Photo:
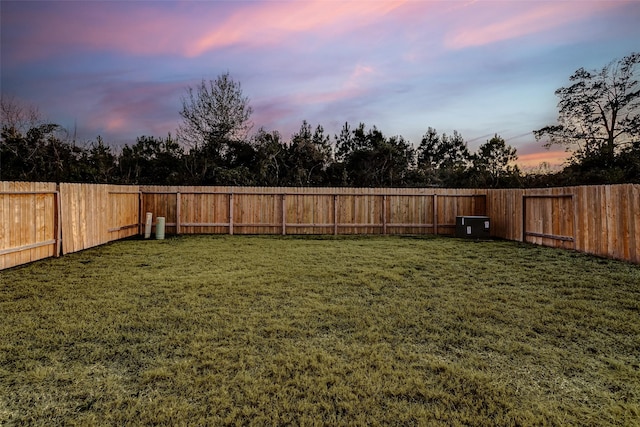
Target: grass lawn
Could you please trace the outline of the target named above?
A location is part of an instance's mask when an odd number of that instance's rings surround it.
[[[503,241],[474,242],[448,238],[366,237],[332,238],[193,236],[156,241],[125,241],[0,272],[0,425],[434,425],[450,426],[565,425],[598,426],[640,425],[640,266],[605,260],[577,253]]]

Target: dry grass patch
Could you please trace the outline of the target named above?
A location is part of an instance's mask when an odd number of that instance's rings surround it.
[[[196,236],[156,241],[125,241],[0,273],[0,425],[239,425],[569,425],[637,425],[640,415],[640,267],[564,251],[507,242],[476,242],[439,238],[328,238]]]

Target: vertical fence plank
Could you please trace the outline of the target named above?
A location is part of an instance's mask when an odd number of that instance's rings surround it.
[[[281,232],[282,236],[287,234],[287,197],[285,192],[281,196],[281,221],[282,227]]]
[[[229,214],[228,212],[229,219],[229,234],[232,235],[234,234],[234,197],[233,193],[229,193]]]
[[[176,233],[178,236],[181,232],[181,194],[178,190],[178,192],[176,192]]]

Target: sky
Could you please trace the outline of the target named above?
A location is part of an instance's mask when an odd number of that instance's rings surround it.
[[[287,141],[305,120],[314,127],[320,123],[330,135],[338,134],[346,121],[354,129],[361,121],[368,128],[375,126],[387,136],[401,135],[417,147],[428,127],[450,135],[457,129],[473,152],[496,133],[518,150],[519,164],[525,169],[547,161],[550,165],[561,165],[568,154],[558,145],[547,151],[531,132],[557,121],[557,88],[569,85],[569,78],[577,68],[597,69],[640,49],[640,1],[547,0],[440,0],[389,1],[385,0],[119,1],[0,1],[0,43],[1,95],[37,107],[44,118],[76,133],[78,141],[92,142],[99,136],[112,146],[132,145],[140,135],[164,137],[180,125],[181,97],[203,80],[214,80],[226,71],[239,83],[253,110],[253,129],[278,130]]]

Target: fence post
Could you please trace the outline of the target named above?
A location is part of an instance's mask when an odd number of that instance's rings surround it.
[[[230,192],[229,195],[229,234],[233,236],[233,217],[234,213],[233,202],[233,192]]]
[[[142,225],[143,198],[143,194],[139,186],[138,188],[138,196],[139,194],[138,201],[138,235],[142,235],[143,232]]]
[[[526,242],[526,191],[524,191],[521,199],[522,201],[522,216],[521,221],[522,219],[522,234],[521,239],[522,242]]]
[[[580,193],[579,192],[575,192],[573,197],[572,198],[573,220],[573,239],[574,237],[573,245],[573,249],[577,251],[578,245],[578,241],[577,243],[578,237],[577,227],[578,215],[578,198]]]
[[[383,196],[383,207],[382,211],[383,219],[382,217],[383,227],[383,235],[387,235],[387,196],[385,193]]]
[[[181,194],[179,190],[176,194],[176,235],[179,235],[181,230],[180,231],[181,203]]]
[[[61,212],[60,187],[59,183],[56,186],[56,192],[54,193],[55,201],[54,200],[55,206],[54,205],[55,213],[54,234],[56,242],[54,252],[55,250],[55,257],[59,257],[61,250],[61,244],[62,232],[61,227],[62,223]]]
[[[437,211],[438,213],[437,202],[437,194],[433,194],[433,221],[434,235],[438,235],[438,218]]]
[[[282,218],[282,235],[286,235],[286,195],[284,192],[281,196],[281,200]]]
[[[336,194],[333,195],[334,207],[334,235],[338,235],[338,205],[337,203],[338,195]]]

